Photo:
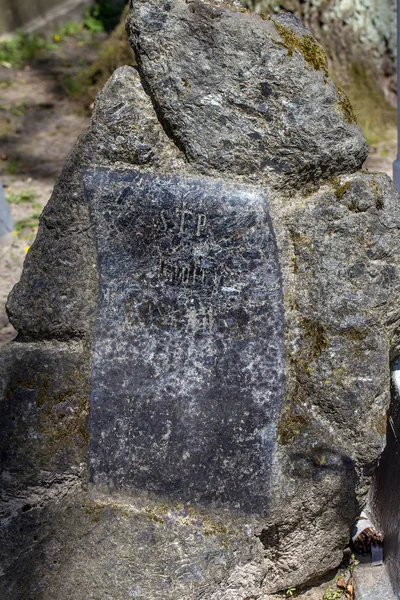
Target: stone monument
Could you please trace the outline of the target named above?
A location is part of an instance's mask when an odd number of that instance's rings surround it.
[[[330,79],[324,52],[298,20],[287,15],[263,17],[245,11],[236,0],[133,0],[126,27],[140,66],[118,68],[97,98],[91,124],[77,142],[41,218],[37,239],[28,254],[21,280],[9,296],[8,311],[19,338],[2,351],[1,451],[2,459],[2,593],[7,599],[222,600],[265,599],[291,587],[311,586],[340,563],[351,526],[365,502],[373,473],[385,443],[386,415],[390,400],[390,364],[399,354],[400,280],[398,195],[387,176],[360,170],[368,150],[347,98]]]

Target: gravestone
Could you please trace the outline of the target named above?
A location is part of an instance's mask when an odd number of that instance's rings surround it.
[[[87,177],[86,183],[97,242],[99,273],[99,305],[94,326],[90,460],[94,482],[118,488],[143,489],[198,503],[232,505],[245,511],[264,511],[267,503],[272,455],[282,396],[283,342],[282,295],[277,250],[266,198],[257,188],[230,185],[216,180],[104,170]]]
[[[8,312],[19,338],[2,350],[1,452],[3,481],[1,547],[3,570],[1,593],[10,600],[67,598],[82,599],[242,600],[249,597],[268,598],[274,592],[313,583],[340,563],[352,523],[367,498],[372,475],[385,443],[386,413],[390,399],[390,362],[400,354],[399,197],[387,176],[360,171],[368,150],[347,99],[329,77],[325,54],[301,23],[287,15],[262,18],[243,10],[235,0],[134,0],[126,26],[140,67],[118,69],[98,96],[89,129],[78,139],[42,216],[37,239],[28,253],[21,279],[8,298]]]

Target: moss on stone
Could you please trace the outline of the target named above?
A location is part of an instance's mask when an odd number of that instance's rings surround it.
[[[290,261],[292,268],[294,274],[297,274],[299,269],[298,268],[298,264],[296,256],[292,256],[294,257],[291,257]]]
[[[51,376],[45,372],[34,371],[34,365],[27,365],[27,370],[32,372],[32,376],[25,376],[22,372],[14,375],[4,394],[5,399],[12,402],[15,395],[21,390],[36,390],[36,405],[38,406],[35,443],[40,460],[41,468],[46,469],[51,467],[54,460],[61,454],[67,455],[74,460],[78,460],[85,454],[89,440],[89,433],[87,425],[89,389],[89,377],[79,368],[64,373],[63,378],[69,385],[62,385],[59,390],[60,383],[56,377]]]
[[[341,200],[351,186],[351,182],[346,182],[343,184],[340,183],[340,179],[337,177],[332,177],[329,181],[334,191],[335,195],[338,200]]]
[[[309,422],[307,418],[303,415],[294,413],[292,407],[287,407],[282,414],[278,426],[278,440],[281,445],[287,445],[293,442],[300,433],[302,432]]]
[[[228,531],[227,527],[223,525],[214,522],[210,520],[208,520],[204,523],[203,530],[203,535],[206,536],[210,536],[222,534],[226,534]]]
[[[304,332],[306,342],[308,345],[307,352],[310,360],[316,359],[324,351],[325,351],[328,345],[328,340],[326,334],[325,329],[322,324],[307,318],[303,318],[301,322]]]
[[[293,231],[290,232],[290,233],[292,241],[295,251],[301,248],[307,247],[311,246],[311,239],[307,236],[303,234]]]
[[[351,341],[358,342],[365,340],[368,334],[364,331],[360,331],[353,328],[352,329],[345,331],[342,335]]]
[[[384,200],[382,192],[376,180],[375,176],[373,176],[371,180],[371,186],[375,199],[375,206],[377,210],[382,210],[384,207]]]
[[[163,517],[159,514],[157,512],[154,508],[146,507],[145,512],[149,518],[150,519],[155,522],[161,524],[165,524],[165,521]]]
[[[345,93],[341,88],[337,86],[339,99],[336,106],[340,111],[343,115],[349,124],[357,124],[357,119],[356,114],[351,103],[349,99]]]
[[[288,52],[288,56],[292,56],[296,50],[300,53],[308,64],[317,71],[322,71],[328,77],[328,66],[326,53],[321,45],[317,43],[315,39],[311,35],[307,34],[299,36],[289,27],[277,21],[273,20],[273,23],[283,42],[278,42],[274,40],[275,43],[285,48]]]

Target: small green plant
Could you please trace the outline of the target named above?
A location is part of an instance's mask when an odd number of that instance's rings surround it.
[[[354,554],[352,554],[350,559],[348,569],[351,572],[349,573],[353,573],[356,566],[360,564],[360,561],[356,559]]]
[[[110,32],[115,28],[120,20],[121,15],[127,3],[126,0],[97,0],[94,6],[89,9],[86,13],[84,23],[86,28],[93,32],[100,31],[105,31]]]
[[[83,24],[75,21],[70,21],[58,29],[54,36],[54,40],[60,41],[68,37],[72,37],[77,35],[81,32],[83,28]]]
[[[17,233],[20,234],[25,230],[33,230],[37,228],[38,224],[39,213],[35,213],[28,217],[24,218],[16,222],[14,226]]]
[[[20,163],[16,160],[12,159],[9,159],[6,166],[7,174],[13,176],[11,175],[15,175],[20,171],[21,167]]]
[[[11,114],[15,116],[24,116],[26,112],[28,107],[26,102],[24,101],[19,104],[11,108]]]
[[[285,595],[289,598],[293,597],[294,593],[295,593],[296,589],[295,587],[291,587],[286,590]]]
[[[66,95],[71,96],[76,96],[80,94],[82,90],[82,83],[80,77],[75,75],[65,74],[60,79],[60,83]]]
[[[335,600],[342,599],[343,597],[343,592],[338,590],[332,590],[330,589],[324,592],[323,600]]]
[[[12,193],[7,194],[7,200],[9,204],[20,204],[24,202],[31,202],[36,196],[35,192],[29,191],[22,191],[24,192],[16,193],[18,194],[10,192]],[[35,208],[36,206],[36,202],[35,204]]]
[[[86,11],[83,24],[85,28],[89,30],[92,33],[100,32],[104,31],[104,25],[102,21],[99,17],[100,17],[100,6],[94,6]]]
[[[21,67],[28,63],[33,62],[43,51],[53,47],[53,45],[48,43],[43,37],[36,33],[27,33],[19,29],[14,36],[7,40],[0,42],[0,63],[5,63],[15,67]]]

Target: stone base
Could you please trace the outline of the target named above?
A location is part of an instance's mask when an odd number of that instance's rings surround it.
[[[86,494],[79,492],[62,498],[55,498],[44,506],[21,512],[3,528],[8,546],[12,543],[13,559],[4,572],[0,597],[9,599],[54,600],[62,598],[116,600],[139,598],[143,600],[193,600],[197,598],[217,600],[242,600],[247,596],[261,597],[264,574],[262,570],[262,545],[254,533],[255,524],[246,516],[229,512],[199,509],[188,504],[172,504],[142,496],[122,496],[101,494],[97,489]]]
[[[354,587],[356,600],[395,600],[399,597],[394,594],[390,581],[388,573],[384,565],[380,566],[372,566],[370,556],[368,557],[357,557],[360,563],[355,570],[354,577]]]

